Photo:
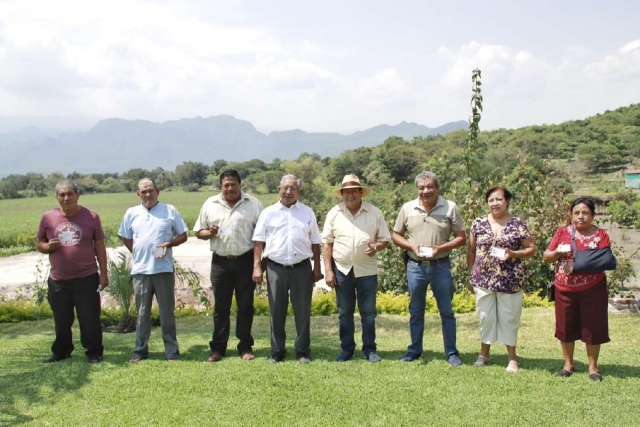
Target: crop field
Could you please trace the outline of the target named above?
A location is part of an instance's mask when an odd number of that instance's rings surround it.
[[[34,240],[42,213],[59,205],[54,196],[50,197],[0,200],[0,248],[21,247],[23,251],[32,249]],[[100,215],[109,245],[118,244],[117,231],[126,209],[139,203],[139,199],[135,193],[112,193],[110,194],[89,194],[80,196],[79,203],[83,206],[95,211]],[[161,202],[174,205],[179,210],[190,229],[193,227],[203,202],[214,193],[173,191],[162,191],[159,198]],[[265,206],[274,203],[278,198],[277,193],[258,197]]]

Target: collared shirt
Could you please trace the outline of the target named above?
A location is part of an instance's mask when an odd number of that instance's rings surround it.
[[[264,209],[258,220],[253,237],[253,241],[265,242],[265,248],[263,252],[263,257],[284,265],[293,265],[313,256],[311,244],[321,244],[321,239],[315,215],[309,207],[298,201],[289,208],[285,207],[279,201]]]
[[[126,239],[133,240],[132,262],[131,274],[156,274],[174,271],[172,249],[167,247],[166,256],[157,259],[154,253],[159,244],[171,241],[175,236],[179,236],[189,230],[180,214],[173,205],[158,203],[149,210],[141,204],[127,210],[119,228],[118,235]]]
[[[224,199],[222,193],[208,198],[203,205],[193,230],[197,231],[208,228],[213,225],[220,226],[218,235],[210,239],[210,250],[214,253],[221,256],[236,256],[241,255],[253,249],[252,235],[259,216],[263,209],[261,202],[256,198],[241,191],[241,196],[232,209]]]
[[[457,205],[453,202],[438,196],[436,204],[432,210],[428,212],[422,206],[419,198],[408,202],[404,204],[400,211],[393,230],[400,234],[405,233],[405,237],[409,242],[423,246],[432,246],[445,244],[450,241],[451,233],[464,230],[464,223]],[[450,254],[451,250],[444,250],[439,254],[438,258],[444,258]],[[410,257],[415,259],[412,251],[408,251]]]
[[[353,267],[354,277],[376,275],[378,271],[377,256],[368,256],[365,251],[369,242],[389,242],[391,238],[386,222],[382,213],[377,207],[363,201],[360,208],[356,214],[352,215],[349,209],[342,202],[335,206],[329,211],[325,220],[322,235],[322,243],[333,243],[332,257],[338,269],[346,276]]]

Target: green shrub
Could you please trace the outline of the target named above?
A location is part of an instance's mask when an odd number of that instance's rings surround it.
[[[606,209],[610,216],[610,218],[621,226],[629,227],[634,225],[634,224],[638,219],[638,211],[635,207],[635,205],[630,205],[623,201],[613,201],[608,204]]]
[[[268,299],[265,295],[260,297],[256,296],[254,300],[254,314],[257,316],[269,316],[269,310]],[[232,310],[235,316],[235,304],[232,304]]]
[[[121,310],[119,308],[111,307],[102,307],[100,317],[102,326],[105,327],[119,325],[122,314]]]
[[[29,300],[10,300],[12,301],[0,302],[0,323],[17,323],[23,321],[33,321],[47,319],[53,317],[51,309],[48,303],[43,303],[37,304]]]
[[[334,314],[338,312],[335,292],[318,292],[314,294],[312,301],[311,316],[326,316]]]
[[[454,295],[452,302],[452,304],[455,313],[465,313],[474,312],[476,309],[476,304],[475,297],[473,294],[466,292],[459,292]]]
[[[523,308],[538,307],[550,307],[554,306],[554,303],[548,301],[546,297],[547,296],[543,297],[536,293],[526,294],[526,292],[523,296]]]
[[[407,315],[409,312],[409,295],[405,293],[399,294],[395,294],[390,291],[378,293],[376,305],[378,313],[390,314]]]
[[[52,318],[52,311],[47,303],[38,304],[31,300],[12,300],[10,301],[0,302],[0,323],[15,323],[23,321],[38,320]],[[409,315],[409,295],[405,293],[397,294],[387,291],[378,293],[376,306],[379,314]],[[326,316],[338,313],[335,292],[318,292],[313,295],[311,312],[312,316]],[[452,303],[455,312],[461,314],[475,311],[475,296],[467,292],[460,292],[455,294]],[[101,322],[103,327],[119,325],[122,315],[121,308],[108,306],[101,309]],[[213,316],[213,309],[200,310],[192,306],[181,305],[176,308],[175,313],[177,318]],[[549,307],[554,305],[537,294],[524,294],[523,307]],[[269,316],[268,297],[255,296],[254,306],[255,316]],[[428,291],[426,313],[438,313],[437,304],[432,294]],[[154,306],[151,311],[151,326],[160,326],[160,319],[158,306]],[[137,315],[132,307],[130,315],[134,325]],[[236,316],[237,310],[233,301],[230,315]],[[292,315],[292,308],[289,304],[288,315]]]

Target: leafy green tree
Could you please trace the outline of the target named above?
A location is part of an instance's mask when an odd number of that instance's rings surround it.
[[[586,165],[590,170],[595,171],[606,168],[620,166],[625,163],[625,160],[619,149],[613,145],[608,143],[603,143],[591,142],[586,144],[579,146],[577,150],[578,159]]]
[[[123,181],[119,179],[112,177],[108,177],[103,180],[102,184],[100,184],[100,191],[106,193],[119,193],[127,191]]]
[[[606,210],[609,215],[611,220],[619,224],[620,226],[629,227],[633,226],[638,219],[640,213],[635,207],[635,205],[630,205],[624,201],[620,200],[618,201],[613,201],[608,204]]]
[[[177,166],[175,170],[175,178],[178,185],[184,186],[188,184],[194,183],[200,186],[204,184],[208,173],[208,167],[204,164],[200,162],[187,161]]]

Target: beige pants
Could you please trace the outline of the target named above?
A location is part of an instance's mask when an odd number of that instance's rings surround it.
[[[476,308],[479,318],[480,339],[483,344],[492,344],[496,342],[500,342],[509,346],[516,346],[518,332],[522,310],[523,293],[507,294],[476,287],[474,288],[476,299]]]

